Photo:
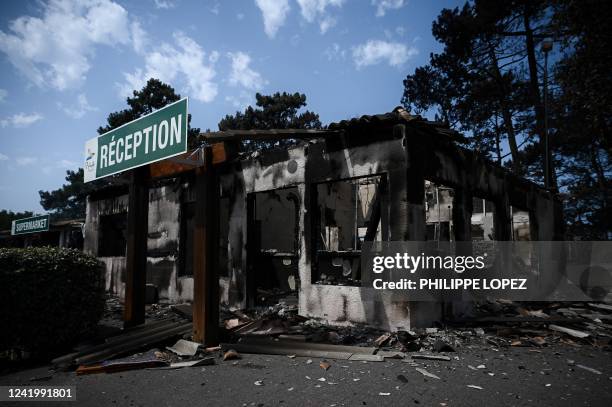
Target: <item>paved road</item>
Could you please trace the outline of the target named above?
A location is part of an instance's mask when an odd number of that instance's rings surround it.
[[[222,362],[220,358],[214,366],[185,368],[177,370],[143,370],[109,374],[77,376],[72,372],[54,374],[50,380],[43,382],[31,382],[29,378],[47,375],[49,370],[44,367],[23,371],[0,377],[0,385],[71,385],[77,388],[77,402],[63,405],[112,406],[367,406],[527,406],[612,406],[612,353],[588,347],[575,348],[564,346],[543,348],[537,351],[532,348],[512,348],[495,351],[490,349],[464,348],[460,352],[448,354],[455,359],[448,362],[390,360],[386,362],[368,362],[330,361],[333,365],[327,372],[319,367],[319,359],[299,358],[292,359],[283,356],[243,355],[242,360]],[[424,376],[417,367],[438,376],[440,380]],[[601,374],[578,368],[579,364],[598,370]],[[467,387],[479,385],[482,389]]]

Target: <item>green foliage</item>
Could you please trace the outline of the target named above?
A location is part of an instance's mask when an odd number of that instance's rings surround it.
[[[559,88],[553,95],[553,133],[551,137],[558,159],[557,164],[560,175],[560,186],[567,188],[566,212],[571,235],[589,239],[612,239],[612,138],[610,134],[612,126],[612,75],[610,53],[612,42],[609,28],[612,23],[612,2],[599,0],[578,1],[567,0],[555,2],[553,23],[558,36],[564,39],[560,45],[566,54],[556,66],[554,79]]]
[[[431,55],[429,64],[418,68],[406,77],[402,102],[406,108],[417,113],[434,111],[439,119],[471,135],[472,147],[523,176],[541,184],[544,180],[543,135],[547,116],[552,154],[552,183],[564,201],[569,238],[612,239],[612,147],[610,133],[612,126],[612,73],[610,66],[612,3],[604,0],[506,0],[500,1],[470,0],[462,8],[444,9],[433,23],[432,34],[444,46],[442,52]],[[548,59],[548,93],[543,94],[545,53],[540,50],[543,39],[552,40],[554,45]],[[543,101],[545,95],[547,99],[546,112]],[[506,144],[510,153],[503,154]]]
[[[11,228],[13,220],[18,219],[30,217],[34,216],[33,212],[28,211],[20,212],[15,212],[4,210],[0,210],[0,230],[6,230]]]
[[[540,121],[542,110],[535,56],[535,45],[527,38],[534,35],[531,25],[534,19],[540,19],[546,3],[539,1],[511,0],[496,2],[476,0],[467,3],[461,8],[443,9],[433,24],[432,34],[445,47],[441,53],[431,55],[429,65],[416,68],[414,74],[407,76],[404,82],[404,93],[402,101],[405,107],[418,113],[432,109],[438,117],[452,127],[472,134],[471,143],[473,148],[501,163],[503,159],[501,145],[506,140],[510,149],[512,168],[517,174],[525,174],[519,152],[521,139],[533,141],[532,134],[541,135]],[[536,74],[532,72],[531,67],[536,67]],[[538,120],[532,121],[536,115]]]
[[[103,134],[135,119],[153,112],[169,104],[180,100],[181,96],[175,92],[174,88],[169,85],[164,83],[157,79],[151,78],[142,89],[133,91],[133,96],[127,98],[127,103],[129,108],[108,114],[107,125],[98,128],[98,133]],[[200,128],[190,128],[191,114],[188,117],[188,138],[190,147],[194,147],[197,142],[197,137],[200,132]]]
[[[76,171],[68,170],[65,178],[67,183],[57,190],[51,191],[39,191],[40,203],[44,209],[53,213],[53,217],[59,219],[63,218],[67,219],[84,218],[86,210],[86,199],[88,194],[101,187],[108,184],[108,179],[97,180],[89,183],[84,183],[84,172],[81,167]]]
[[[612,2],[597,0],[577,1],[573,0],[559,0],[552,3],[550,29],[553,37],[558,39],[555,46],[561,56],[552,66],[549,109],[550,140],[553,150],[559,186],[564,202],[568,237],[591,240],[612,240],[612,138],[609,133],[612,126],[612,72],[610,68],[610,51],[612,43],[608,28],[612,22]],[[541,178],[542,151],[534,146],[529,146],[522,151],[522,159],[529,167],[529,173]]]
[[[321,128],[321,123],[318,114],[307,110],[300,113],[300,109],[307,105],[305,95],[299,93],[289,94],[285,92],[281,93],[277,92],[272,95],[266,95],[256,94],[256,106],[260,108],[247,107],[244,112],[237,112],[233,115],[226,115],[218,124],[219,130],[223,130],[284,129],[290,128],[297,129],[312,129]],[[286,146],[294,143],[294,140],[285,140],[276,143],[260,142],[243,143],[242,149],[250,151],[277,146]]]
[[[105,300],[102,264],[95,258],[77,250],[45,247],[41,248],[11,249],[0,248],[0,324],[4,332],[0,336],[0,350],[19,349],[41,354],[64,348],[95,327],[103,313]]]

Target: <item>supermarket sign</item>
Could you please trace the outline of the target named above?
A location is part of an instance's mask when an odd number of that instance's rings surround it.
[[[41,232],[49,230],[49,215],[44,215],[20,219],[12,221],[11,235],[18,235]]]

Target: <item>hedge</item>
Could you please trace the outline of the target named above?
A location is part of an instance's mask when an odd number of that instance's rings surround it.
[[[95,258],[73,249],[42,247],[21,249],[9,248],[0,248],[0,331],[0,351],[17,349],[41,355],[65,348],[73,343],[76,339],[94,328],[103,315],[105,302],[103,271],[102,264]]]

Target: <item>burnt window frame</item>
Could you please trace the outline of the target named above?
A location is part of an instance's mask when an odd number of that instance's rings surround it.
[[[480,240],[475,240],[470,230],[471,241],[498,241],[498,227],[499,215],[501,212],[499,202],[487,194],[483,193],[480,191],[471,191],[471,199],[473,204],[474,199],[483,200],[490,203],[492,205],[493,221],[493,239],[489,240],[484,239]],[[471,219],[474,214],[474,208],[472,203],[470,214],[470,228],[472,228]],[[486,213],[488,212],[486,208],[486,202],[483,207]],[[484,236],[484,229],[483,234]]]
[[[390,200],[390,184],[389,180],[390,176],[389,172],[385,171],[383,172],[375,173],[351,177],[344,177],[317,181],[308,184],[309,201],[310,222],[309,220],[310,234],[309,242],[310,246],[309,254],[311,261],[310,279],[312,285],[333,285],[338,286],[341,284],[324,284],[317,281],[320,276],[319,269],[319,259],[321,255],[331,257],[337,257],[360,258],[362,250],[342,251],[319,251],[319,247],[321,216],[318,199],[318,185],[358,180],[368,178],[380,177],[380,213],[381,241],[389,241],[390,237],[390,221],[389,216]],[[361,277],[359,284],[353,285],[361,287],[363,282],[363,273],[359,272]],[[359,260],[359,268],[361,265]]]
[[[517,210],[521,212],[526,212],[528,216],[529,234],[529,241],[537,240],[537,229],[534,222],[535,218],[534,211],[524,206],[515,204],[510,202],[508,206],[509,211],[510,231],[511,235],[510,237],[511,241],[526,241],[524,240],[519,240],[515,239],[514,228],[514,210]]]
[[[441,242],[450,244],[456,242],[455,229],[457,223],[455,211],[455,202],[457,191],[460,187],[446,180],[436,177],[428,176],[424,176],[422,184],[423,190],[423,229],[425,233],[423,237],[426,242],[436,242],[441,243]],[[428,240],[428,234],[427,213],[427,192],[425,188],[426,181],[432,183],[439,187],[444,187],[452,190],[452,204],[451,208],[447,208],[450,212],[448,227],[449,240],[434,240],[436,239]]]

